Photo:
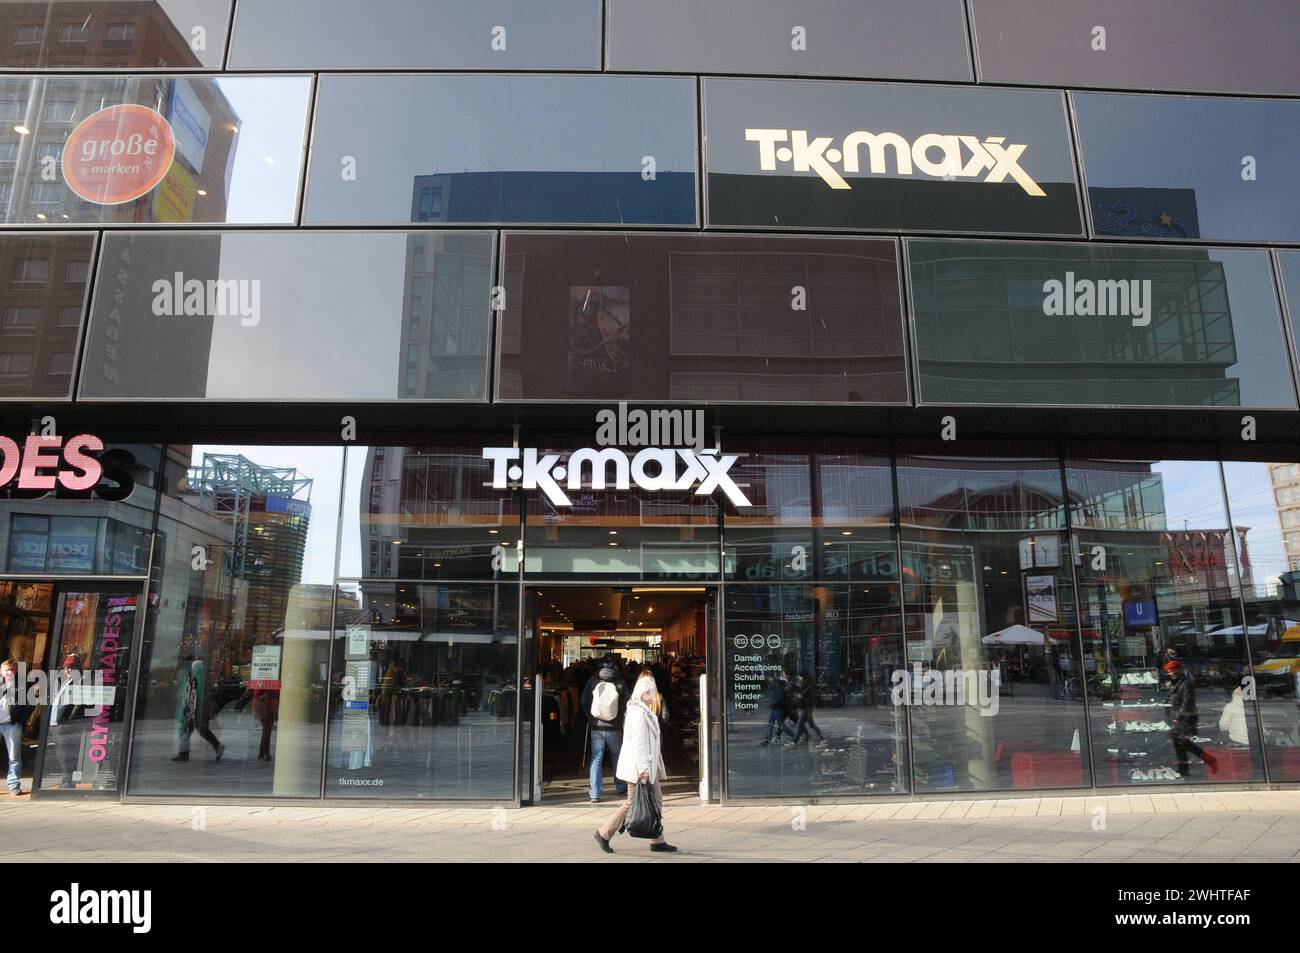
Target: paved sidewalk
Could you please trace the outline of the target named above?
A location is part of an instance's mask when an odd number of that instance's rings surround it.
[[[1181,862],[1208,861],[1291,861],[1300,856],[1300,791],[1195,792],[1064,798],[983,799],[854,805],[715,807],[688,800],[668,804],[665,819],[669,839],[683,849],[678,855],[650,855],[644,843],[616,836],[614,856],[602,855],[590,834],[615,805],[527,808],[519,810],[284,807],[197,807],[0,799],[0,852],[5,860],[51,862],[345,861],[350,862],[457,861],[748,861],[1013,862],[1080,861]]]

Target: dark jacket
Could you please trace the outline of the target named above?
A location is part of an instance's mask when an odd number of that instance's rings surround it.
[[[791,696],[791,686],[789,681],[778,673],[770,679],[765,691],[764,698],[768,709],[790,710],[793,706]]]
[[[1171,717],[1177,721],[1194,721],[1198,719],[1198,713],[1195,694],[1195,683],[1190,673],[1184,672],[1180,677],[1172,682],[1169,694],[1169,704]]]
[[[815,707],[817,700],[816,684],[811,679],[799,678],[795,683],[791,693],[792,706],[800,710],[810,710]]]
[[[619,696],[617,717],[611,722],[596,719],[591,712],[595,688],[602,680],[598,672],[590,677],[583,690],[580,700],[580,707],[590,726],[594,730],[621,730],[629,697],[629,690],[623,679],[616,674],[610,681],[618,691]]]

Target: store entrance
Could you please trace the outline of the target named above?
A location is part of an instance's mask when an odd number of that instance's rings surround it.
[[[37,697],[15,697],[21,713],[21,791],[45,795],[52,792],[115,793],[119,790],[123,755],[128,666],[141,595],[139,586],[79,581],[36,581],[0,579],[0,660],[14,661],[20,687],[34,688]]]
[[[540,730],[533,733],[534,801],[540,797],[551,803],[589,804],[594,796],[612,805],[621,799],[614,774],[622,738],[621,716],[617,728],[603,727],[592,714],[597,685],[610,680],[626,697],[644,671],[653,675],[666,705],[661,738],[667,777],[663,784],[665,799],[708,797],[705,783],[709,775],[709,648],[716,633],[716,599],[711,586],[633,586],[542,586],[526,590],[531,645],[535,646],[537,683],[541,690],[534,709]],[[601,762],[600,781],[594,779],[593,763]]]

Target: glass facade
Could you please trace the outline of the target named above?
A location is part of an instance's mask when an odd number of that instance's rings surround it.
[[[1287,0],[1255,0],[1244,17],[1240,5],[1218,0],[1147,0],[1140,4],[1109,0],[972,0],[969,11],[981,82],[1059,86],[1174,90],[1226,93],[1300,94],[1300,70],[1291,40],[1300,30],[1300,8]]]
[[[652,6],[634,0],[610,0],[607,32],[611,70],[710,73],[753,73],[755,62],[763,63],[762,73],[777,74],[969,82],[972,75],[962,4],[956,0],[929,0],[901,5],[878,0],[848,4],[833,0],[661,0]]]
[[[822,798],[1300,782],[1300,609],[1294,577],[1300,570],[1300,254],[1297,119],[1294,5],[1260,0],[1248,18],[1221,0],[966,2],[523,0],[0,0],[0,653],[48,675],[49,693],[24,727],[24,780],[39,796],[533,802],[558,755],[581,759],[584,679],[608,652],[667,681],[673,779],[712,798]]]
[[[304,222],[310,224],[454,223],[495,224],[554,223],[589,224],[692,225],[697,221],[695,187],[696,152],[693,83],[685,78],[590,76],[351,76],[322,76],[319,87]],[[484,101],[496,104],[492,113],[479,108]]]
[[[510,233],[505,234],[502,256],[506,307],[502,314],[497,385],[502,400],[666,400],[670,401],[900,403],[907,399],[896,245],[893,241],[609,233]]]
[[[106,237],[99,269],[107,276],[94,303],[79,395],[84,400],[158,399],[283,400],[486,399],[494,235],[480,232],[289,233],[263,231],[216,234],[114,234]],[[339,347],[359,313],[366,316],[367,333]],[[165,363],[155,359],[160,348],[173,357]]]
[[[40,791],[205,795],[403,799],[513,800],[519,773],[516,723],[531,720],[520,609],[540,585],[613,584],[612,593],[723,593],[717,642],[696,624],[672,636],[720,680],[723,783],[729,797],[806,797],[1295,780],[1298,610],[1294,577],[1300,570],[1300,462],[1196,459],[1178,448],[1144,459],[1115,457],[1115,446],[976,442],[959,455],[941,442],[735,437],[735,481],[749,503],[604,485],[585,467],[571,509],[554,505],[543,491],[496,487],[481,448],[510,443],[489,433],[418,446],[112,445],[93,454],[103,469],[81,500],[12,489],[1,505],[7,555],[0,585],[0,631],[7,656],[54,671],[53,698],[30,735],[44,752],[33,777]],[[562,460],[578,450],[578,436],[526,434],[526,443]],[[605,622],[568,618],[551,603],[550,628],[599,629]],[[58,692],[73,672],[100,685]],[[130,666],[135,639],[142,641],[138,674]]]
[[[984,241],[907,241],[921,401],[928,403],[1026,405],[1296,407],[1296,396],[1287,366],[1285,337],[1266,251],[1249,249],[1021,243]]]
[[[87,295],[95,242],[93,237],[81,235],[0,234],[0,399],[68,399]]]
[[[707,223],[711,227],[733,227],[986,232],[1075,235],[1083,232],[1064,101],[1060,93],[1037,90],[986,90],[963,87],[708,78],[703,81]]]
[[[0,202],[4,223],[25,225],[242,223],[291,225],[295,220],[311,84],[308,76],[231,77],[107,76],[7,76],[0,78],[0,159],[6,168]]]
[[[232,69],[355,69],[378,68],[433,69],[516,69],[592,70],[601,68],[601,0],[554,0],[544,8],[527,0],[497,0],[468,4],[453,0],[369,0],[361,5],[352,0],[240,0],[228,66]]]
[[[188,0],[182,3],[148,0],[99,0],[91,5],[82,0],[3,0],[0,4],[0,65],[7,69],[96,70],[217,69],[221,67],[234,0]]]
[[[1143,96],[1127,94],[1071,93],[1094,235],[1140,239],[1203,239],[1217,241],[1300,241],[1300,198],[1291,184],[1300,171],[1296,129],[1300,124],[1300,102],[1284,100]],[[1141,137],[1128,131],[1142,129]]]

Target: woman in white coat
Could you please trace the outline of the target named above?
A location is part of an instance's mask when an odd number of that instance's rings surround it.
[[[661,714],[665,707],[653,677],[647,669],[637,680],[626,708],[622,745],[616,767],[615,778],[628,783],[628,798],[594,835],[602,850],[609,854],[614,852],[609,842],[618,830],[631,807],[638,781],[644,779],[651,783],[654,796],[662,816],[663,801],[660,781],[666,775],[661,749]],[[650,843],[650,850],[658,852],[675,852],[677,848],[667,843],[662,834]]]

